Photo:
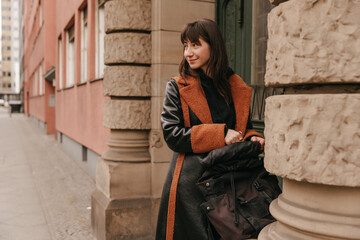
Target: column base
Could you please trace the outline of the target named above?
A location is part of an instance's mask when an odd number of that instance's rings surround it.
[[[92,195],[91,200],[92,209],[91,214],[91,220],[93,232],[97,240],[149,240],[154,238],[153,236],[151,222],[152,203],[151,199],[124,199],[120,200],[107,198],[101,191],[95,190]]]
[[[262,230],[259,236],[258,240],[321,240],[325,239],[330,240],[356,240],[360,239],[360,188],[335,186],[316,184],[305,182],[298,182],[284,178],[283,185],[283,193],[275,200],[270,204],[270,213],[279,221],[269,225]]]

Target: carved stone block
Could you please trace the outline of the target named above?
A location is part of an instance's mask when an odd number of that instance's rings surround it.
[[[132,199],[108,199],[103,193],[98,190],[95,190],[91,197],[91,203],[92,207],[91,216],[92,229],[97,240],[129,240],[136,239],[149,240],[154,239],[152,227],[152,202],[149,198],[145,199],[144,198]]]
[[[110,1],[105,4],[105,31],[108,32],[119,30],[126,30],[130,29],[141,30],[151,30],[151,1],[147,0],[120,0],[116,1]]]
[[[151,110],[151,104],[150,100],[122,100],[104,100],[104,114],[103,125],[108,128],[115,129],[151,129],[151,116],[150,118]]]
[[[117,199],[140,198],[149,197],[151,193],[151,167],[150,163],[128,163],[120,162],[106,161],[100,158],[97,165],[96,180],[97,189],[104,193],[107,198],[113,199]]]
[[[150,67],[136,66],[123,66],[109,66],[105,68],[104,75],[104,95],[113,96],[151,96],[151,78]]]
[[[292,95],[274,96],[270,97],[266,100],[265,123],[265,136],[266,140],[265,151],[265,166],[268,171],[280,176],[299,181],[306,181],[314,183],[343,186],[360,186],[360,165],[359,161],[360,151],[360,94],[328,94],[308,95],[304,94],[302,95]]]
[[[151,64],[151,39],[150,34],[143,33],[127,32],[116,33],[106,34],[105,38],[104,49],[105,53],[104,54],[105,64],[126,63],[132,63]]]
[[[266,86],[277,86],[301,84],[336,83],[360,83],[360,19],[359,15],[360,9],[360,1],[346,0],[341,1],[335,0],[322,1],[318,0],[285,1],[270,12],[268,16],[268,33],[269,35],[267,53],[267,65],[265,79]]]

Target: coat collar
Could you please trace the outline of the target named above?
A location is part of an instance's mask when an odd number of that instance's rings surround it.
[[[180,95],[203,124],[208,124],[212,123],[211,113],[204,93],[201,87],[198,82],[198,80],[193,77],[186,78],[186,80],[179,76],[174,78],[178,84],[180,93]],[[236,74],[231,74],[229,81],[230,85],[236,114],[236,129],[234,129],[238,131],[241,130],[244,134],[246,129],[249,113],[251,99],[252,89],[245,84],[241,77]]]

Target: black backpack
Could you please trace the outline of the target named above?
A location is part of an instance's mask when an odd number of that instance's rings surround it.
[[[263,161],[259,159],[260,147],[260,143],[247,141],[232,144],[212,151],[204,158],[200,159],[202,164],[206,170],[198,181],[197,185],[203,195],[205,200],[201,205],[211,223],[223,240],[238,240],[252,238],[257,238],[260,231],[266,225],[275,221],[269,211],[269,206],[272,200],[278,197],[281,192],[278,183],[277,177],[268,173],[264,168]]]

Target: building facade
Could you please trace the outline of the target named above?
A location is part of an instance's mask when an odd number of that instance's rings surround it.
[[[97,159],[104,152],[108,149],[106,142],[109,137],[110,130],[103,127],[103,103],[106,98],[103,93],[104,57],[104,5],[103,1],[93,0],[66,0],[64,1],[56,1],[57,16],[56,17],[56,76],[56,131],[58,140],[69,154],[95,179]]]
[[[92,196],[92,225],[96,239],[153,239],[159,203],[172,152],[168,149],[162,135],[160,117],[166,82],[172,77],[178,75],[178,66],[183,54],[180,33],[185,24],[200,18],[208,18],[216,20],[222,30],[229,53],[231,66],[253,89],[251,113],[254,125],[260,132],[264,131],[267,142],[265,153],[266,169],[284,178],[284,193],[271,206],[271,212],[279,221],[264,230],[258,239],[359,239],[359,212],[356,203],[360,201],[358,171],[355,154],[359,141],[359,89],[358,58],[360,49],[358,44],[360,3],[353,0],[335,1],[300,0],[284,1],[247,0],[243,1],[191,0],[59,0],[49,8],[50,2],[25,0],[25,93],[27,114],[48,125],[44,112],[51,99],[51,93],[55,95],[54,113],[55,131],[59,144],[96,180],[97,187]],[[308,156],[309,145],[319,145],[326,142],[322,135],[334,140],[340,135],[342,142],[328,143],[327,159],[322,157],[323,149],[319,147]],[[50,54],[36,54],[39,39],[44,42],[51,35]],[[42,9],[43,26],[48,23],[53,28],[47,30],[38,25],[40,16],[38,9]],[[336,208],[336,200],[347,201],[346,207]],[[41,84],[52,88],[39,94]],[[326,42],[325,32],[331,32],[331,41]],[[343,137],[351,135],[353,142],[346,141]],[[329,131],[325,130],[325,126],[338,131]],[[330,101],[336,110],[327,106]],[[44,82],[37,81],[39,74]],[[335,120],[329,124],[328,117]],[[265,98],[268,99],[265,113]],[[312,113],[312,118],[303,115]],[[314,25],[318,18],[323,20]],[[323,34],[317,37],[317,31]],[[347,46],[352,46],[350,53]]]
[[[55,64],[55,48],[56,40],[54,27],[55,25],[55,4],[50,1],[35,1],[25,0],[24,3],[24,64],[24,111],[48,134],[55,134],[55,105],[54,101],[55,89],[52,82],[44,79],[44,74],[52,68]]]

